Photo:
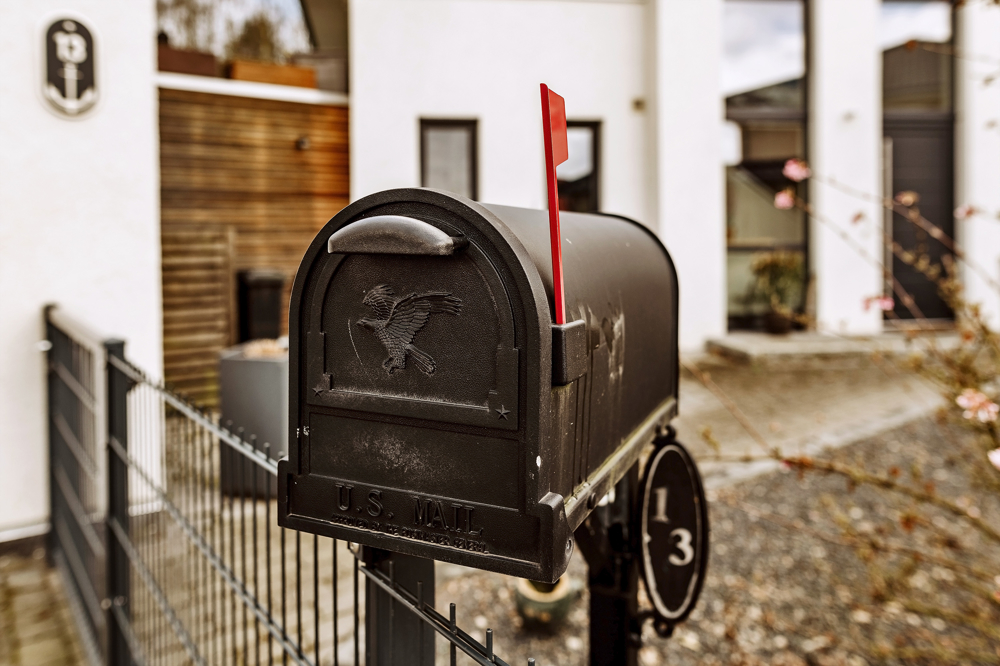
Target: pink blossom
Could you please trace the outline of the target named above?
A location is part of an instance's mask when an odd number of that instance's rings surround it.
[[[984,394],[978,390],[969,388],[964,390],[956,399],[956,404],[964,410],[963,417],[970,420],[975,419],[983,423],[995,422],[1000,412],[1000,407],[992,401]]]
[[[970,218],[978,213],[977,209],[968,203],[957,208],[954,212],[955,219],[964,220]]]
[[[994,467],[1000,470],[1000,448],[992,450],[987,453],[990,462]]]
[[[812,173],[808,165],[804,160],[794,158],[788,160],[784,166],[783,171],[783,175],[790,180],[796,182],[800,182],[811,177]]]
[[[865,312],[867,311],[874,305],[879,311],[890,311],[896,306],[893,298],[886,296],[873,296],[864,299],[863,303]]]
[[[774,203],[775,207],[781,210],[789,210],[795,207],[795,197],[791,189],[787,189],[776,193]]]

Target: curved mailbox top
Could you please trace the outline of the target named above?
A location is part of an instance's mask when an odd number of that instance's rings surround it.
[[[400,552],[542,580],[554,580],[564,571],[572,549],[572,532],[586,516],[594,496],[605,493],[638,458],[641,447],[675,414],[677,393],[676,276],[668,254],[653,234],[633,221],[608,216],[564,214],[563,221],[567,308],[572,324],[553,328],[546,212],[485,205],[425,188],[377,193],[346,207],[322,229],[304,256],[293,286],[289,318],[289,458],[279,466],[279,524]]]

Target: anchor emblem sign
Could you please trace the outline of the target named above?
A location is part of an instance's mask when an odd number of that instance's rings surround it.
[[[51,24],[46,33],[46,79],[43,91],[45,97],[59,112],[72,116],[78,116],[94,106],[98,98],[95,77],[93,38],[89,30],[78,21],[71,19],[60,19]]]

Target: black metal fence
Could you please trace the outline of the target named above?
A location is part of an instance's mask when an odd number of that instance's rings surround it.
[[[276,504],[270,481],[278,472],[268,445],[244,440],[241,430],[194,406],[154,381],[125,359],[124,342],[100,338],[50,306],[44,313],[47,333],[52,525],[49,553],[63,575],[87,653],[94,664],[379,664],[433,664],[435,635],[449,641],[452,665],[462,653],[475,664],[507,664],[494,653],[490,630],[484,646],[456,625],[454,604],[448,618],[433,610],[433,563],[360,548],[355,545],[278,528],[274,519]],[[226,484],[219,477],[226,467],[232,472]]]

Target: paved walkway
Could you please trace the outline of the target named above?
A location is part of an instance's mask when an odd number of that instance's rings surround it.
[[[708,488],[719,487],[775,468],[775,463],[767,460],[749,463],[713,462],[714,453],[706,438],[716,441],[723,459],[767,454],[725,405],[726,399],[734,404],[767,443],[768,448],[777,448],[786,454],[814,455],[825,448],[837,448],[881,433],[933,412],[941,403],[940,395],[926,380],[901,370],[897,364],[867,356],[845,356],[820,361],[814,356],[786,358],[769,362],[733,362],[713,355],[684,359],[680,400],[680,418],[675,422],[680,440],[690,448],[699,461]],[[694,375],[700,372],[708,387]]]
[[[46,566],[42,552],[31,558],[9,555],[0,557],[0,664],[14,666],[56,666],[84,664],[84,659],[58,574]]]

